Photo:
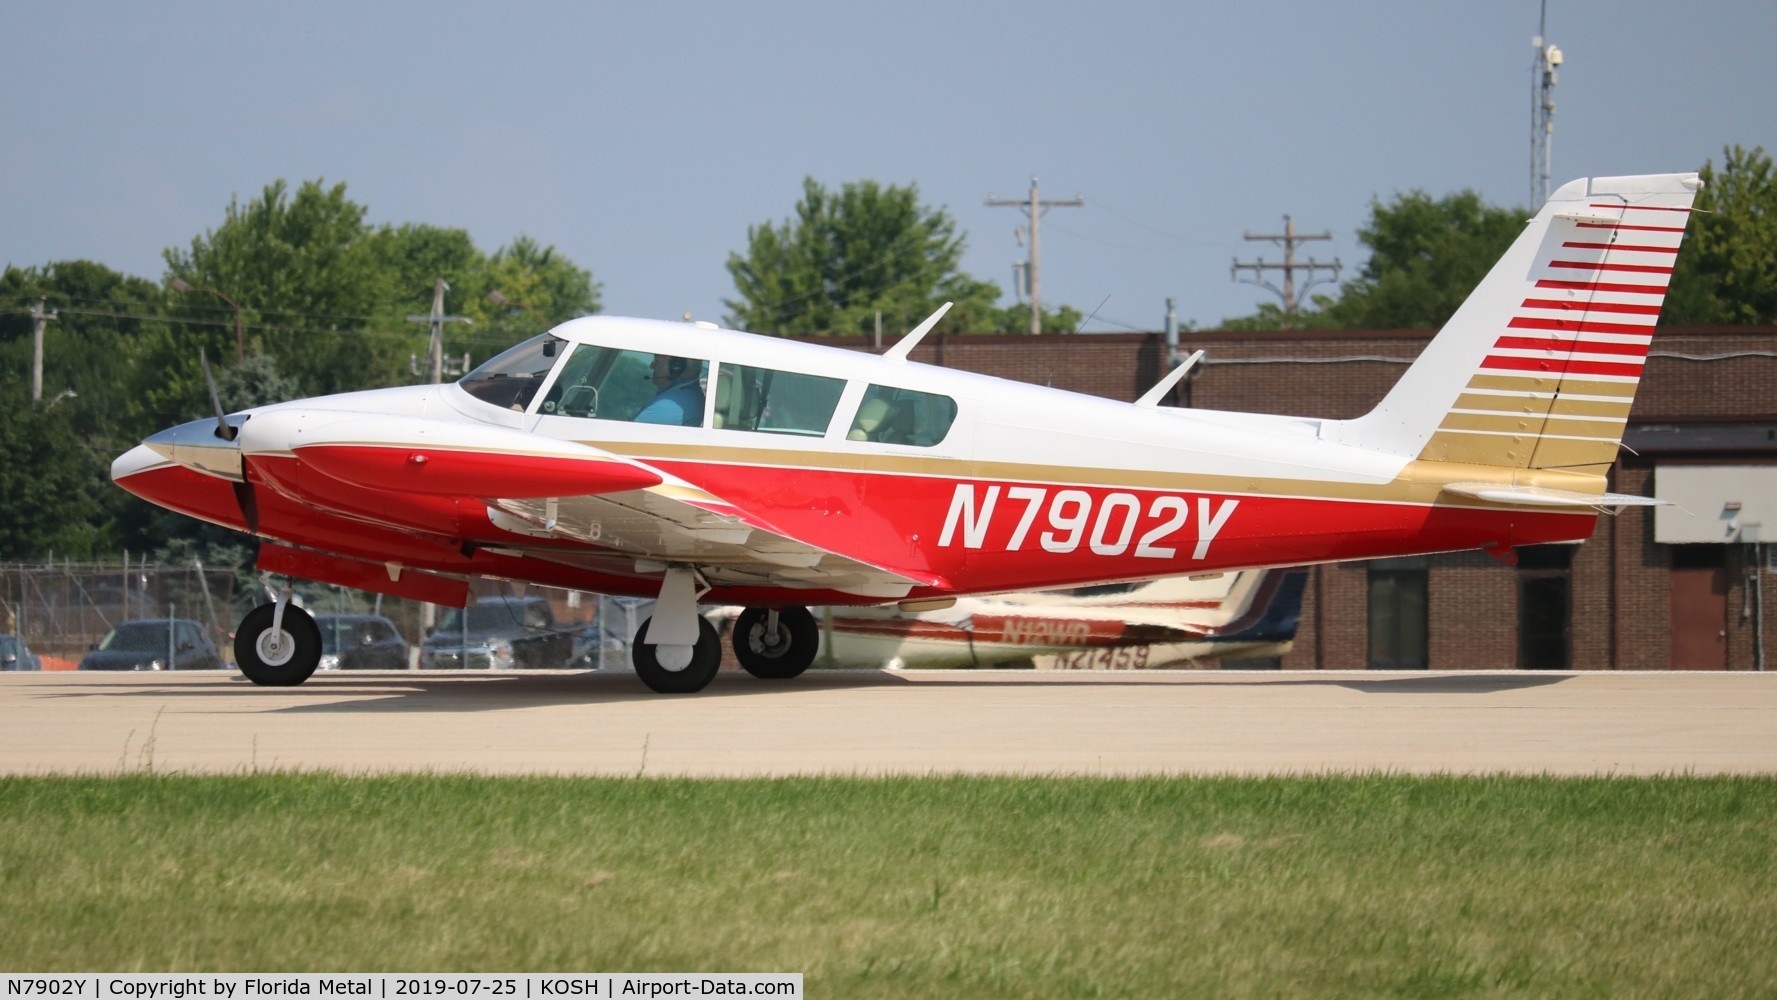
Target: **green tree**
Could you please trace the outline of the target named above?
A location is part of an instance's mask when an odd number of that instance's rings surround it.
[[[51,552],[81,558],[107,555],[123,545],[140,543],[132,518],[147,506],[110,486],[109,461],[149,433],[173,421],[147,407],[142,395],[155,376],[139,362],[144,346],[168,335],[162,290],[152,282],[123,275],[90,261],[66,261],[28,268],[8,267],[0,276],[0,456],[0,559],[33,557]],[[44,332],[44,399],[34,407],[30,401],[31,321],[25,311],[41,297],[57,313]]]
[[[84,434],[66,404],[31,406],[27,380],[8,378],[0,383],[0,493],[0,561],[33,558],[54,554],[84,558],[113,549],[118,539],[113,516],[120,501],[106,474],[113,453]]]
[[[1522,208],[1500,208],[1484,204],[1478,194],[1468,189],[1436,200],[1418,190],[1397,196],[1389,204],[1373,201],[1370,223],[1359,230],[1359,241],[1372,252],[1356,279],[1342,287],[1337,298],[1321,306],[1317,322],[1327,327],[1375,329],[1406,328],[1439,329],[1476,287],[1522,230],[1527,215]]]
[[[466,230],[417,223],[371,227],[365,223],[366,208],[347,198],[345,185],[306,181],[292,193],[281,179],[244,205],[232,199],[221,226],[192,240],[189,250],[167,249],[168,276],[200,289],[210,288],[240,304],[252,334],[253,348],[272,354],[281,372],[309,395],[385,385],[407,379],[409,357],[424,351],[427,330],[405,318],[430,311],[436,279],[442,277],[450,287],[447,311],[476,320],[475,326],[447,326],[447,353],[483,359],[538,331],[535,325],[510,322],[515,307],[499,308],[486,297],[494,290],[562,319],[598,310],[600,289],[588,271],[524,235],[490,256],[476,247]],[[201,388],[195,345],[209,345],[213,357],[233,356],[233,347],[225,344],[222,303],[194,293],[181,309],[208,318],[206,327],[190,329],[182,352],[164,344],[155,361],[169,373],[168,394],[191,400]]]
[[[169,277],[199,288],[211,288],[239,304],[252,333],[253,349],[271,352],[284,370],[311,394],[354,389],[380,381],[405,353],[391,338],[367,336],[365,332],[378,317],[394,331],[391,269],[379,255],[374,233],[364,224],[365,208],[347,199],[344,183],[327,188],[319,180],[305,182],[292,194],[280,179],[244,205],[232,198],[222,226],[192,240],[189,250],[166,249]],[[189,359],[163,358],[181,385],[202,385],[194,349]],[[216,349],[224,346],[213,329],[193,337]]]
[[[1296,329],[1437,329],[1456,311],[1521,231],[1526,215],[1522,209],[1487,206],[1475,192],[1467,190],[1438,199],[1418,190],[1396,195],[1392,201],[1372,200],[1370,221],[1358,231],[1358,240],[1372,252],[1357,276],[1332,295],[1317,295],[1290,320]],[[1276,303],[1264,303],[1255,314],[1223,320],[1224,329],[1282,329],[1286,318]]]
[[[599,313],[601,285],[586,271],[555,251],[554,246],[544,247],[528,236],[519,235],[512,243],[497,250],[488,260],[485,271],[487,287],[478,298],[477,309],[481,309],[488,341],[510,345],[567,319]]]
[[[1697,196],[1683,250],[1679,253],[1661,323],[1675,325],[1777,323],[1777,182],[1771,157],[1760,147],[1749,151],[1737,145],[1724,149],[1724,164],[1718,172],[1710,160],[1698,171],[1705,185]]]
[[[740,297],[725,301],[730,326],[768,334],[807,333],[858,334],[873,331],[875,313],[881,311],[885,330],[905,330],[923,320],[945,300],[956,303],[939,328],[948,331],[989,329],[1002,321],[999,286],[962,274],[957,268],[966,243],[947,211],[919,204],[917,186],[885,186],[869,180],[846,184],[834,193],[808,177],[794,215],[780,224],[749,226],[747,253],[731,252],[727,265]]]

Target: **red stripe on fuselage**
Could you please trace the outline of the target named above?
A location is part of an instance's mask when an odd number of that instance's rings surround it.
[[[932,476],[663,460],[653,463],[772,522],[795,538],[875,565],[921,571],[953,581],[957,592],[1004,592],[1206,572],[1260,565],[1288,565],[1581,539],[1590,535],[1596,517],[1590,512],[1541,511],[1283,496],[1233,495],[1190,490],[1188,477],[1171,490],[962,479]],[[328,552],[447,573],[478,574],[603,593],[654,596],[659,577],[631,573],[632,563],[611,550],[564,540],[520,539],[491,526],[479,501],[444,499],[452,513],[395,510],[413,498],[390,494],[374,516],[366,498],[308,493],[304,504],[283,497],[267,482],[255,488],[260,534]],[[119,485],[155,503],[242,530],[232,484],[173,465],[127,477]],[[719,586],[704,598],[711,603],[876,603],[870,599],[828,591]],[[983,515],[978,546],[970,547],[960,531],[949,546],[938,545],[959,487],[967,484],[981,497],[997,489],[995,508]],[[604,569],[491,553],[470,543],[518,545],[611,559]],[[1028,505],[1008,495],[1011,488],[1040,492],[1041,499],[1016,552],[1010,544]],[[439,533],[399,529],[392,520],[416,521],[439,515]],[[1164,559],[1136,555],[1141,542],[1171,551]],[[1215,527],[1214,537],[1198,552],[1204,525]],[[321,504],[351,502],[350,513],[322,508]],[[932,596],[940,591],[915,587],[909,597]],[[252,468],[276,464],[259,457]],[[1176,516],[1174,531],[1160,531]]]

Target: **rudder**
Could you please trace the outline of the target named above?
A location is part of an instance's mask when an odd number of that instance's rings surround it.
[[[1521,469],[1555,469],[1602,473],[1615,459],[1699,182],[1695,173],[1576,180],[1559,189],[1387,396],[1369,415],[1345,423],[1335,435],[1339,441],[1421,460]]]

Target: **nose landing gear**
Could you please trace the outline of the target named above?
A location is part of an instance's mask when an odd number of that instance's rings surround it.
[[[236,631],[234,646],[237,667],[254,684],[265,686],[296,686],[307,680],[316,670],[322,654],[322,637],[318,626],[306,611],[289,603],[290,590],[284,589],[276,602],[262,605],[247,614]]]

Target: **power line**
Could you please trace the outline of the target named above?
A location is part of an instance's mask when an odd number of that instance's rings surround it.
[[[441,275],[435,281],[432,307],[430,313],[425,315],[410,315],[406,316],[407,322],[427,323],[430,327],[429,353],[431,361],[431,382],[440,384],[443,380],[443,324],[448,323],[461,323],[474,324],[470,317],[448,315],[444,314],[444,294],[450,288]],[[465,370],[467,367],[467,358],[465,358]]]
[[[1029,332],[1034,335],[1041,333],[1040,292],[1040,241],[1039,220],[1046,209],[1057,207],[1077,207],[1086,204],[1079,196],[1069,200],[1044,200],[1040,198],[1037,177],[1032,175],[1028,200],[1015,200],[995,199],[990,192],[985,204],[991,207],[1006,206],[1017,206],[1026,208],[1029,222],[1029,255],[1024,276],[1029,292],[1031,315]]]
[[[1313,259],[1300,263],[1295,260],[1295,250],[1298,243],[1320,240],[1331,240],[1330,231],[1314,234],[1300,234],[1296,232],[1292,218],[1284,215],[1285,232],[1281,234],[1255,234],[1248,231],[1244,238],[1249,241],[1272,241],[1284,249],[1284,260],[1282,264],[1267,263],[1261,257],[1257,262],[1244,263],[1235,258],[1231,270],[1231,277],[1269,289],[1283,300],[1284,324],[1287,330],[1298,306],[1295,279],[1296,271],[1305,271],[1309,280],[1302,289],[1304,294],[1316,284],[1324,282],[1313,279],[1317,270],[1329,270],[1332,276],[1324,281],[1336,280],[1342,267],[1338,257],[1330,264],[1324,264]],[[1283,271],[1283,285],[1281,289],[1262,278],[1266,270]],[[1240,272],[1244,270],[1249,270],[1259,277],[1251,279],[1240,279]]]

